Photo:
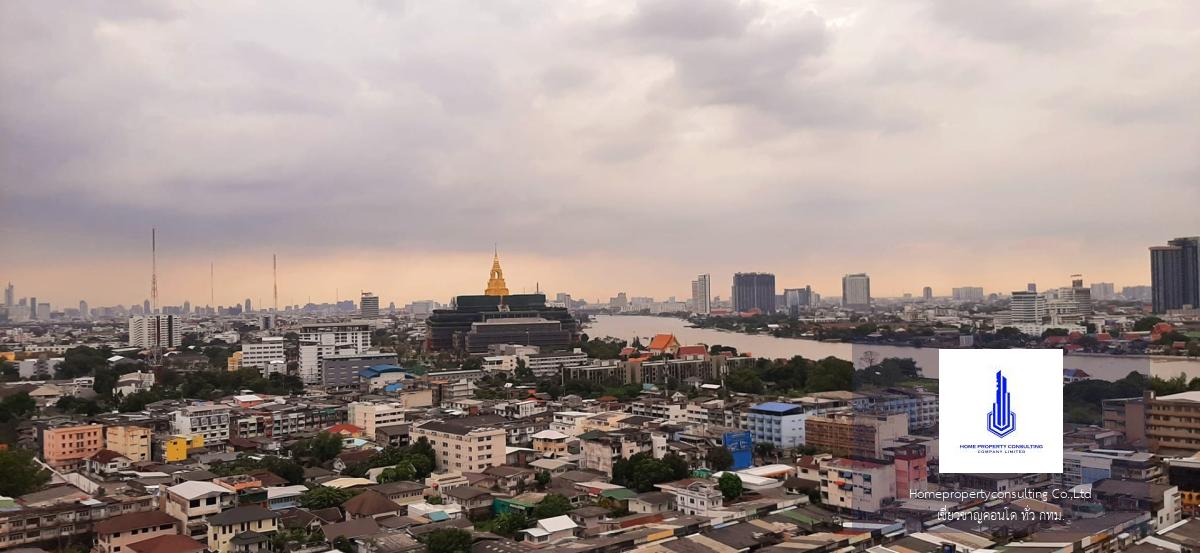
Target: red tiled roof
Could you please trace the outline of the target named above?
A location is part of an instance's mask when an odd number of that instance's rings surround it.
[[[187,536],[174,534],[160,536],[136,542],[128,545],[129,549],[138,553],[191,553],[200,552],[206,550],[206,545]]]
[[[672,334],[656,334],[649,345],[649,349],[654,350],[663,350],[673,345],[678,346],[678,342]]]
[[[106,464],[116,459],[125,457],[117,452],[107,449],[103,449],[90,456],[90,460],[101,463]]]
[[[353,434],[356,433],[362,433],[363,429],[355,425],[346,423],[342,423],[330,427],[325,430],[330,433],[338,433],[345,432]]]
[[[163,511],[146,511],[119,515],[103,520],[95,525],[95,533],[100,534],[106,534],[130,531],[136,529],[157,527],[163,525],[176,525],[177,520]]]
[[[703,355],[707,354],[707,349],[702,345],[692,345],[688,346],[680,346],[677,354],[681,356],[686,355]]]

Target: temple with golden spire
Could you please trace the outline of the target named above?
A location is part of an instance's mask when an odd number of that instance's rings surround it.
[[[490,277],[483,295],[490,296],[508,296],[509,292],[504,279],[498,256],[498,249],[494,254],[493,264],[490,273]]]

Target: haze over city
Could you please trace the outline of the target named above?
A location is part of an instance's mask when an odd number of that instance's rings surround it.
[[[1185,51],[1200,51],[1200,13],[1188,2],[1087,3],[1027,2],[996,8],[992,2],[675,2],[289,3],[286,13],[274,5],[142,3],[63,4],[7,2],[0,5],[0,112],[3,279],[54,303],[131,304],[149,295],[149,228],[158,227],[160,297],[163,304],[209,303],[209,263],[216,265],[216,304],[270,301],[272,253],[279,254],[280,304],[353,298],[370,289],[388,303],[477,292],[498,243],[511,289],[561,291],[593,301],[617,293],[685,297],[696,273],[714,274],[713,293],[724,296],[735,271],[771,271],[784,286],[805,286],[836,297],[844,273],[868,272],[878,297],[972,285],[1003,294],[1031,282],[1063,287],[1072,273],[1122,286],[1149,284],[1147,246],[1196,232],[1200,71]]]

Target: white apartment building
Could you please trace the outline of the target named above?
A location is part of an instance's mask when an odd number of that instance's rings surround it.
[[[395,402],[385,402],[381,403],[369,402],[353,402],[348,405],[348,422],[363,429],[366,436],[373,438],[378,427],[393,425],[405,422],[405,407],[403,403]]]
[[[843,293],[842,304],[845,307],[857,307],[862,308],[869,307],[871,303],[870,280],[867,274],[860,273],[845,275],[842,280],[842,289]]]
[[[702,274],[697,276],[696,280],[692,281],[692,309],[695,313],[702,314],[709,314],[711,311],[711,278],[709,274]]]
[[[202,435],[206,446],[217,446],[225,444],[229,438],[230,408],[224,405],[210,404],[195,404],[173,412],[173,418],[171,426],[173,434],[187,436]]]
[[[892,465],[837,458],[820,461],[820,477],[821,503],[825,505],[865,513],[878,513],[886,502],[895,499],[896,491],[895,469]]]
[[[644,416],[665,420],[672,423],[683,422],[688,421],[688,412],[685,405],[659,399],[644,399],[642,400],[634,401],[630,403],[630,414]]]
[[[562,411],[553,413],[553,418],[550,424],[550,429],[575,437],[587,431],[586,424],[587,419],[597,413],[577,411]]]
[[[655,485],[660,489],[672,496],[677,510],[687,515],[711,516],[714,511],[720,510],[723,504],[723,496],[715,482],[705,479],[690,478],[688,479]]]
[[[518,358],[524,361],[526,366],[537,377],[558,376],[563,368],[582,366],[589,363],[588,355],[578,348],[569,353],[563,352],[528,354],[519,355]]]
[[[268,375],[281,370],[286,371],[286,361],[285,342],[283,337],[268,337],[257,343],[244,343],[242,347],[241,368],[256,367],[261,369],[264,376]]]
[[[180,345],[182,340],[182,331],[179,319],[173,315],[137,315],[129,318],[128,325],[130,346],[148,348],[153,346],[157,340],[158,346],[162,348],[172,348]]]
[[[322,361],[326,355],[361,354],[370,350],[372,327],[369,321],[352,321],[337,323],[316,323],[303,325],[300,330],[300,355],[299,364],[300,376],[306,385],[318,385],[323,383]]]

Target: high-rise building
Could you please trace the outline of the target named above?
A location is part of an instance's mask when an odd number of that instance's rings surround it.
[[[187,315],[191,313],[191,306],[190,301],[185,300],[182,307],[182,314]]]
[[[1027,282],[1027,286],[1026,291],[1036,293],[1037,291],[1037,287],[1036,283],[1032,282],[1028,283]]]
[[[868,275],[864,273],[846,274],[842,280],[842,303],[844,307],[855,309],[869,309],[871,304],[870,280]]]
[[[1135,286],[1126,286],[1122,288],[1120,294],[1123,299],[1130,301],[1150,302],[1152,298],[1152,287],[1143,285],[1139,285]]]
[[[89,318],[90,313],[88,304],[85,300],[80,300],[79,305],[80,318],[86,319]]]
[[[775,312],[775,275],[770,273],[736,273],[733,278],[732,295],[734,310],[738,312],[748,312],[756,309],[765,314]]]
[[[352,321],[337,323],[315,323],[302,325],[299,334],[299,370],[301,378],[306,384],[313,385],[322,383],[323,379],[322,361],[327,356],[343,354],[360,354],[369,350],[371,342],[371,324],[366,321]]]
[[[982,287],[960,287],[958,288],[952,288],[952,296],[953,300],[963,302],[982,302],[984,299],[984,291]]]
[[[1026,291],[1013,291],[1010,308],[1012,324],[1032,325],[1041,324],[1046,310],[1045,298],[1036,292]]]
[[[709,314],[711,311],[711,279],[710,274],[702,274],[697,276],[696,280],[692,281],[692,303],[694,312],[700,314]]]
[[[1095,283],[1091,283],[1090,287],[1092,300],[1105,301],[1110,301],[1115,299],[1115,287],[1113,283],[1097,282]]]
[[[1152,308],[1155,313],[1164,313],[1168,310],[1182,308],[1188,305],[1195,307],[1200,305],[1200,237],[1182,237],[1168,241],[1168,245],[1151,247],[1151,268]]]
[[[145,299],[143,303],[142,309],[142,313],[148,315],[152,314],[151,305],[149,299]]]
[[[5,289],[5,294],[4,299],[6,307],[10,307],[14,306],[15,290],[13,285],[10,281]]]
[[[182,331],[177,317],[173,315],[138,315],[129,318],[129,342],[131,346],[146,348],[152,347],[157,340],[159,347],[168,348],[180,346],[182,338]]]
[[[30,319],[37,320],[39,317],[37,297],[29,297],[29,309]]]
[[[931,287],[925,286],[923,289],[922,295],[923,299],[927,301],[933,299],[933,291]]]
[[[783,304],[789,315],[796,316],[804,309],[813,305],[813,297],[810,284],[803,288],[785,289],[783,296]]]
[[[379,301],[379,297],[370,292],[362,292],[360,300],[360,312],[362,317],[367,318],[377,318],[380,316]]]
[[[249,313],[253,312],[251,299],[247,298],[244,301],[244,307],[243,312],[245,313]]]

